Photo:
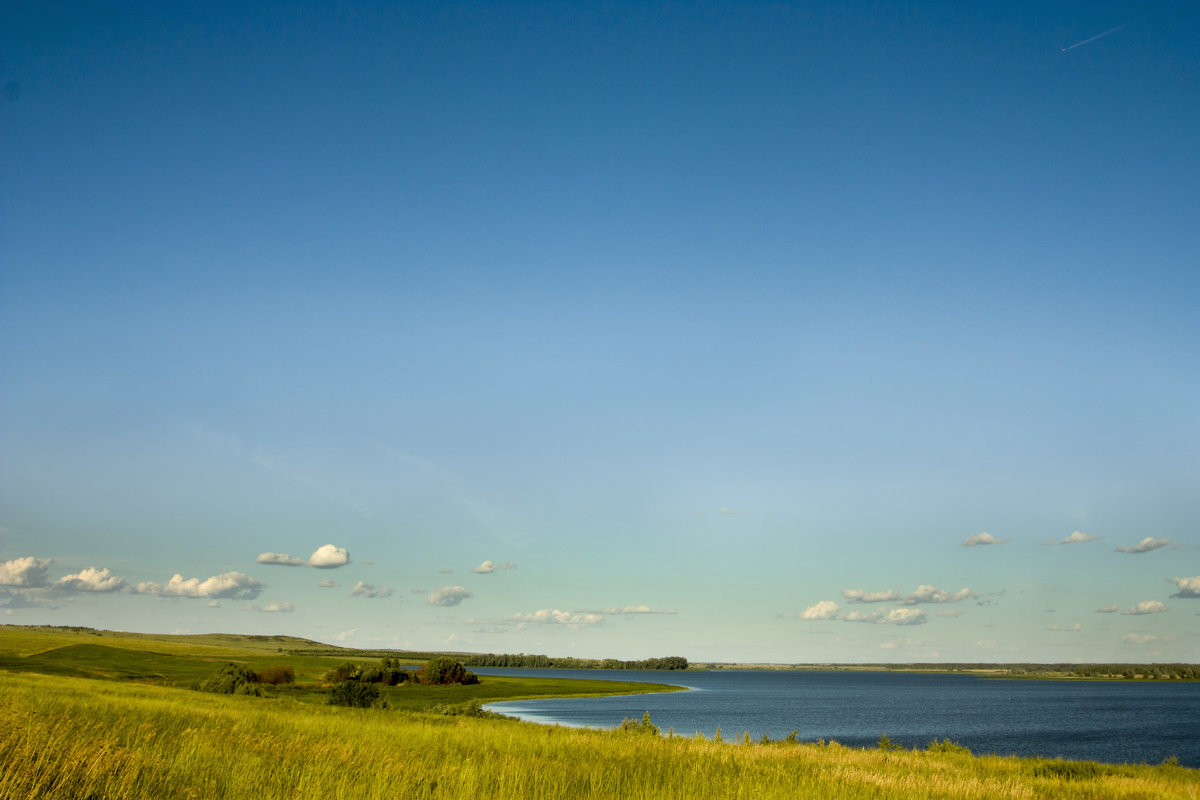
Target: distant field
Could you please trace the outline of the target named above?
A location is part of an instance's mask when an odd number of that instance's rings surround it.
[[[182,641],[137,637],[48,634],[41,642],[28,630],[13,638],[0,632],[0,800],[211,798],[266,800],[270,798],[540,798],[548,800],[587,798],[816,798],[838,800],[865,798],[1200,798],[1200,772],[1170,765],[1140,766],[973,756],[950,745],[920,751],[855,749],[832,745],[668,737],[637,729],[605,731],[564,729],[500,719],[441,715],[420,709],[477,700],[649,689],[647,684],[486,677],[476,686],[398,686],[387,689],[391,710],[361,710],[328,706],[314,677],[342,660],[368,661],[348,651],[336,657],[285,657],[257,639],[239,649],[236,637]],[[185,688],[232,656],[254,665],[294,664],[300,685],[262,697],[205,694]]]

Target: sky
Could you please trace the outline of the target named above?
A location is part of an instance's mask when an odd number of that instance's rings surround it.
[[[1200,662],[1200,9],[1188,2],[1112,2],[854,3],[7,3],[0,18],[0,622],[155,632],[286,634],[357,647],[753,662]]]

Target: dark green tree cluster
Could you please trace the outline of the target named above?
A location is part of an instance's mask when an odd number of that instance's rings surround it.
[[[386,702],[380,697],[380,689],[376,684],[357,680],[348,680],[334,686],[330,692],[328,703],[332,705],[361,708],[369,708],[374,707],[387,708]]]
[[[455,684],[472,685],[478,683],[478,676],[466,670],[461,662],[449,657],[437,657],[430,660],[417,670],[417,679],[422,683],[434,685],[444,685]]]
[[[203,681],[195,685],[198,690],[212,693],[260,696],[259,677],[254,671],[244,665],[228,662]]]
[[[640,670],[683,670],[688,668],[688,661],[685,657],[675,656],[628,661],[612,659],[551,658],[545,654],[484,654],[468,656],[464,661],[465,666],[473,667],[563,668],[576,669]]]

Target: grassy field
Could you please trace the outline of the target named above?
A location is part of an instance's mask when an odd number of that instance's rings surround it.
[[[54,641],[48,649],[22,645],[24,656],[6,648],[0,631],[0,721],[0,800],[23,798],[246,798],[545,798],[856,798],[1200,798],[1200,772],[1169,765],[1141,766],[975,756],[951,748],[914,751],[845,748],[837,745],[737,742],[649,735],[639,730],[590,731],[541,726],[509,720],[442,715],[415,710],[426,704],[579,691],[579,682],[486,677],[479,686],[391,687],[391,710],[356,710],[321,704],[315,687],[263,697],[204,694],[185,688],[191,672],[212,666],[210,644],[193,642],[172,650],[170,641],[148,650],[142,640],[96,637],[96,643]],[[251,648],[240,652],[246,660],[283,658]],[[409,689],[411,702],[392,702]]]

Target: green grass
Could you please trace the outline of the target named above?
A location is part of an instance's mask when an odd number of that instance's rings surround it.
[[[947,741],[921,751],[846,748],[835,744],[762,743],[734,735],[731,742],[650,735],[639,725],[624,731],[575,730],[500,719],[426,714],[431,706],[540,696],[652,690],[648,684],[486,676],[475,686],[398,686],[385,689],[391,710],[358,710],[328,706],[320,686],[265,687],[268,697],[212,695],[185,688],[233,657],[258,669],[270,663],[291,663],[308,681],[342,660],[370,661],[349,651],[332,656],[283,656],[258,638],[239,648],[234,637],[184,641],[169,638],[62,633],[0,630],[0,800],[39,798],[50,800],[137,800],[166,797],[241,800],[306,797],[369,800],[379,798],[535,798],[542,800],[605,798],[815,798],[841,800],[908,798],[1017,799],[1200,798],[1200,772],[1171,765],[1147,766],[973,755]]]
[[[394,798],[538,798],[545,800],[600,798],[817,798],[836,800],[867,798],[1067,798],[1184,798],[1200,796],[1200,779],[1195,771],[1171,766],[1130,766],[974,756],[953,752],[858,750],[835,745],[723,744],[699,738],[667,738],[634,732],[574,730],[502,720],[447,717],[407,712],[342,709],[278,699],[211,695],[162,686],[10,672],[0,684],[0,800],[36,797],[48,800],[187,798],[263,800],[268,798],[325,797],[348,800]]]

